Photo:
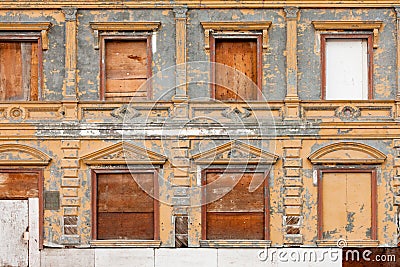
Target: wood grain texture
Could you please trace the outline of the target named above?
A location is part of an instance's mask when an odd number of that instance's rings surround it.
[[[219,100],[256,100],[258,92],[257,87],[258,80],[257,63],[257,40],[249,39],[215,39],[215,62],[218,63],[215,68],[215,79],[216,85],[215,98]]]
[[[14,42],[0,42],[0,100],[6,101],[9,100],[38,100],[39,76],[38,48],[38,44],[34,42]]]
[[[0,174],[0,199],[24,199],[38,197],[39,195],[39,185],[38,180],[39,178],[37,173],[29,173],[5,172]]]
[[[135,179],[140,180],[140,184],[152,193],[154,189],[154,175],[151,173],[139,173],[135,174],[125,173],[108,173],[97,175],[97,239],[154,239],[155,235],[154,224],[155,217],[154,212],[154,199],[148,194],[136,183]]]
[[[266,191],[265,182],[254,191],[250,192],[249,185],[253,179],[259,180],[263,177],[264,173],[254,173],[248,172],[244,173],[236,172],[207,172],[206,177],[207,191],[204,196],[207,200],[207,204],[205,209],[203,221],[205,225],[205,230],[203,227],[203,232],[207,233],[202,237],[209,240],[218,239],[249,239],[262,240],[267,238],[266,230],[268,221],[266,207],[267,203],[265,195]],[[210,202],[210,200],[217,199],[216,201]]]
[[[106,86],[105,99],[122,100],[128,100],[133,96],[138,99],[147,99],[147,88],[143,88],[141,87],[146,81],[148,77],[148,49],[147,40],[107,40],[105,43],[106,48],[105,53],[105,79]],[[109,93],[122,93],[119,95],[114,95]]]

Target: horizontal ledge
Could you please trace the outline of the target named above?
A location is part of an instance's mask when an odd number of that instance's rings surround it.
[[[270,247],[271,245],[271,241],[269,240],[200,240],[200,245],[201,247],[212,248],[241,248],[245,247],[252,248],[261,248]]]
[[[0,166],[46,166],[49,164],[50,160],[43,161],[39,161],[31,160],[33,161],[25,160],[20,160],[22,161],[16,160],[0,160]]]
[[[220,31],[231,30],[235,31],[235,30],[239,31],[260,30],[267,30],[271,26],[272,22],[268,21],[244,21],[246,22],[240,21],[222,21],[210,22],[206,22],[202,21],[204,22],[200,22],[205,30],[211,30]]]
[[[142,21],[138,22],[90,22],[90,25],[93,30],[104,31],[155,31],[160,27],[161,23],[162,22],[156,21]]]
[[[344,247],[375,247],[379,245],[379,240],[345,240],[344,245]],[[317,240],[316,243],[318,247],[338,247],[338,241],[336,240]],[[340,245],[342,244],[341,242]]]
[[[313,26],[314,25],[315,30],[369,30],[380,29],[382,25],[382,21],[312,21]]]
[[[89,242],[91,247],[138,247],[143,248],[156,247],[154,248],[160,247],[162,241],[158,240],[121,240],[117,239],[115,240],[93,240]]]
[[[166,160],[158,161],[135,161],[125,160],[127,161],[121,160],[114,161],[112,160],[83,160],[83,164],[84,163],[87,165],[150,165],[162,165],[164,164]]]
[[[0,22],[0,31],[38,31],[47,30],[50,28],[51,24],[50,22]]]

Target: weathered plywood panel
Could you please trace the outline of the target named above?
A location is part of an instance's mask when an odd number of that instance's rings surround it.
[[[207,173],[207,183],[216,182],[215,189],[207,190],[207,197],[213,199],[214,199],[215,193],[218,195],[229,192],[221,198],[207,205],[207,211],[221,211],[228,212],[239,211],[264,212],[264,187],[262,186],[258,187],[254,192],[250,192],[249,187],[253,177],[258,180],[262,180],[263,173],[250,173],[238,174],[226,173],[222,174],[214,173]]]
[[[154,239],[154,213],[117,213],[97,213],[97,239],[129,239],[150,240]]]
[[[215,61],[221,65],[216,65],[216,87],[215,98],[221,100],[256,100],[257,98],[257,77],[257,41],[250,39],[216,39],[215,50]],[[226,64],[229,68],[221,66]]]
[[[0,42],[0,100],[38,100],[39,75],[38,48],[38,44],[31,42]]]
[[[12,172],[8,173],[4,172],[0,174],[0,199],[22,199],[33,198],[38,197],[38,173],[22,173]]]
[[[323,228],[323,238],[336,240],[340,238],[348,240],[364,240],[371,239],[372,216],[371,185],[371,173],[367,172],[343,172],[339,173],[324,173],[323,178],[323,190],[322,194],[323,200],[322,214]]]
[[[110,93],[134,93],[138,91],[142,91],[134,95],[142,99],[147,99],[147,90],[140,87],[146,82],[148,75],[147,41],[148,40],[108,40],[106,43],[105,59],[106,93],[105,95],[106,99],[112,99],[116,97],[120,100],[126,99],[130,99],[130,96],[116,96],[109,94]]]
[[[348,240],[360,240],[371,239],[371,230],[372,224],[371,220],[372,216],[371,197],[371,173],[348,173],[346,181],[347,181],[347,222],[346,227]]]
[[[152,184],[154,183],[153,174],[136,174],[125,173],[121,174],[98,174],[98,212],[153,212],[154,210],[153,198],[139,187],[135,180],[138,179],[144,184],[146,188],[153,188]]]
[[[345,238],[345,226],[347,221],[346,214],[346,173],[323,173],[322,184],[323,188],[322,197],[323,205],[322,209],[323,213],[322,215],[323,227],[323,239],[336,239]]]
[[[24,232],[28,230],[29,225],[28,218],[28,200],[0,200],[0,266],[28,266],[28,241],[23,241]]]
[[[129,174],[131,173],[114,173],[110,174],[99,174],[97,177],[97,203],[98,207],[97,214],[97,239],[154,239],[154,202],[153,198],[139,187],[135,180],[140,180],[142,185],[147,189],[153,190],[154,180],[153,174],[143,173]]]
[[[264,214],[252,212],[252,213],[247,212],[243,213],[219,213],[208,212],[206,225],[207,225],[206,233],[207,239],[211,240],[216,239],[247,239],[260,240],[264,239]]]

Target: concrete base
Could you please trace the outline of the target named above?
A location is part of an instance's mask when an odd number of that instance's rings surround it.
[[[118,248],[74,249],[53,249],[47,248],[41,251],[41,266],[54,266],[61,267],[65,266],[100,267],[126,266],[155,267],[185,267],[189,266],[194,267],[200,267],[205,266],[209,267],[256,266],[270,267],[299,266],[315,267],[320,266],[329,267],[342,266],[342,253],[341,249],[323,248],[279,248],[257,249],[240,249],[234,248],[230,249],[194,248],[175,249],[163,248],[156,249],[150,248],[128,248],[124,249]]]

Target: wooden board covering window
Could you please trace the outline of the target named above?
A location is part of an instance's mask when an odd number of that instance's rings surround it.
[[[38,100],[39,82],[38,42],[28,42],[24,41],[22,42],[0,42],[0,101],[15,100]]]
[[[148,93],[147,86],[142,86],[146,81],[148,77],[148,64],[149,64],[147,40],[105,40],[105,87],[106,85],[105,96],[105,100],[131,100],[132,98],[137,99],[148,99]]]
[[[372,219],[372,201],[371,197],[372,183],[372,176],[371,172],[342,172],[338,173],[332,172],[323,173],[322,182],[322,238],[336,240],[340,239],[353,240],[368,240],[372,239],[371,235],[373,226]]]
[[[257,100],[258,90],[257,86],[258,82],[258,72],[257,68],[258,64],[258,58],[257,39],[215,39],[215,62],[220,64],[215,65],[215,98],[219,100],[233,100],[237,101],[246,100]],[[223,65],[229,66],[225,68]]]
[[[228,173],[206,172],[206,181],[207,185],[206,200],[212,200],[222,196],[220,195],[229,192],[217,200],[206,205],[205,222],[206,239],[210,240],[223,239],[240,239],[265,240],[266,219],[265,198],[265,185],[259,187],[253,192],[249,192],[249,186],[254,175],[258,179],[262,179],[263,173]]]
[[[134,179],[140,179],[146,189],[151,188],[152,191],[154,182],[153,177],[155,175],[147,173],[136,173],[138,174],[123,173],[119,174],[115,173],[97,174],[97,239],[130,239],[149,240],[154,239],[154,202],[153,198],[139,187]]]
[[[38,197],[39,193],[39,187],[38,180],[39,178],[37,173],[12,172],[0,172],[0,199],[26,199],[31,198]]]

